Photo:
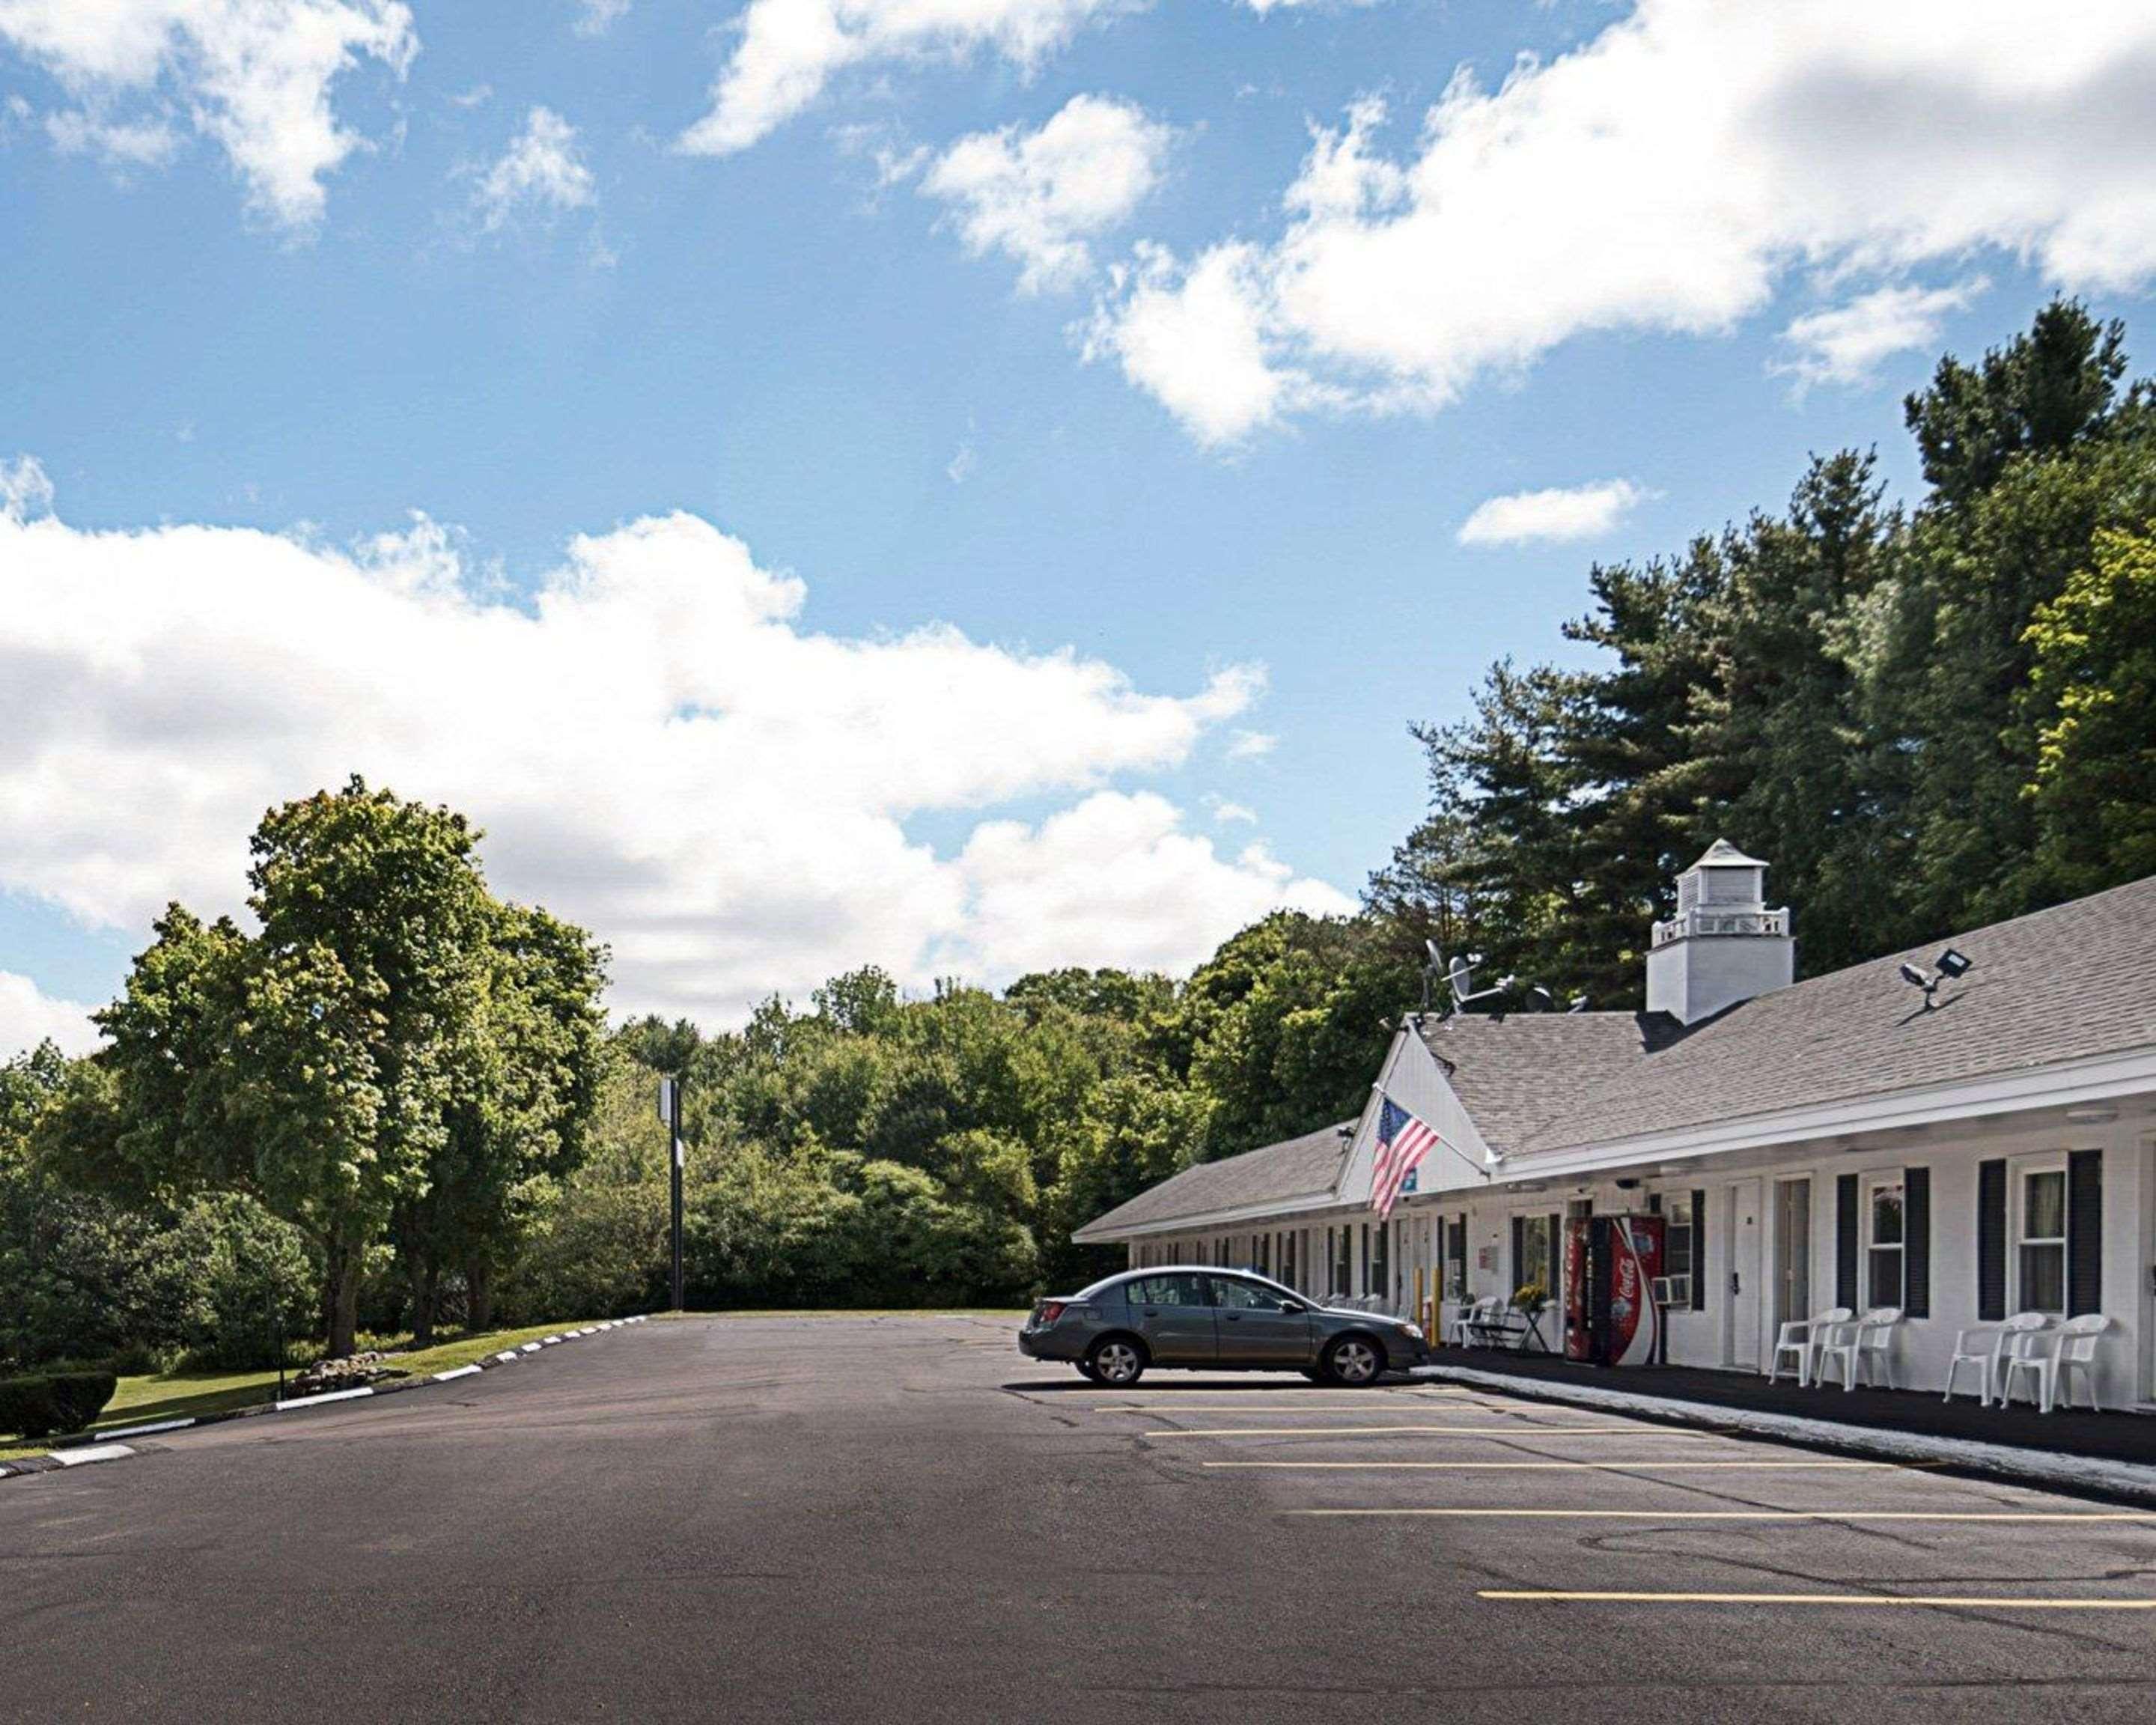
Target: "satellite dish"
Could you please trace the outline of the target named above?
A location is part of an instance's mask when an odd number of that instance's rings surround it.
[[[1455,955],[1449,966],[1448,980],[1455,1005],[1462,1004],[1472,994],[1472,973],[1467,960],[1460,955]]]
[[[1427,939],[1423,942],[1430,968],[1441,971],[1445,968],[1445,961],[1437,943],[1433,940]]]

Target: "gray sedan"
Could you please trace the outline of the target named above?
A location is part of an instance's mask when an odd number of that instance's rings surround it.
[[[1104,1280],[1074,1296],[1039,1301],[1019,1335],[1019,1348],[1030,1358],[1068,1362],[1092,1380],[1116,1388],[1135,1384],[1148,1366],[1194,1369],[1294,1370],[1312,1379],[1348,1387],[1370,1385],[1384,1373],[1423,1363],[1430,1355],[1425,1335],[1414,1322],[1379,1314],[1328,1308],[1253,1272],[1179,1267],[1128,1271]]]

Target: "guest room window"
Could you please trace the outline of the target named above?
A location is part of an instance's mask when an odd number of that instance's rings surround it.
[[[2066,1307],[2066,1255],[2067,1177],[2062,1165],[2022,1170],[2020,1178],[2018,1310],[2063,1314]]]
[[[1870,1181],[1867,1190],[1868,1241],[1868,1303],[1874,1307],[1902,1307],[1905,1302],[1905,1196],[1903,1179],[1897,1174]]]

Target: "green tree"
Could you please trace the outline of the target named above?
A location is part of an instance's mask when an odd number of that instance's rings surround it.
[[[580,933],[540,913],[504,907],[488,893],[475,859],[477,833],[454,812],[400,800],[354,778],[347,786],[271,809],[252,839],[251,904],[261,932],[249,939],[225,921],[208,925],[174,906],[131,973],[123,997],[98,1018],[111,1045],[97,1059],[110,1085],[102,1099],[87,1091],[66,1117],[77,1163],[158,1195],[219,1189],[247,1193],[305,1234],[321,1265],[321,1327],[332,1353],[352,1348],[362,1272],[396,1219],[401,1241],[423,1266],[450,1240],[482,1276],[528,1214],[533,1185],[573,1161],[593,1081],[600,957]]]
[[[2138,389],[2122,403],[2118,387],[2127,368],[2123,323],[2098,324],[2078,301],[2056,299],[2038,312],[2030,329],[1971,366],[1947,355],[1940,360],[1929,388],[1906,398],[1905,420],[1917,444],[1926,478],[1942,505],[1963,506],[1991,489],[2017,456],[2056,454],[2110,431],[2119,408],[2138,401]]]
[[[2036,734],[2038,753],[2026,791],[2036,813],[2039,865],[2056,895],[2075,896],[2156,872],[2156,523],[2139,533],[2107,529],[2097,536],[2092,562],[2071,576],[2058,598],[2039,608],[2027,634],[2034,662],[2020,700],[2024,723]]]

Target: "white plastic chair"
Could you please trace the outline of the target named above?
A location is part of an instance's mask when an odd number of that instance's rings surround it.
[[[1493,1299],[1485,1297],[1459,1305],[1446,1337],[1450,1344],[1463,1347],[1471,1346],[1475,1327],[1487,1320],[1497,1302]]]
[[[1944,1387],[1943,1402],[1951,1402],[1957,1374],[1964,1365],[1974,1366],[1979,1373],[1979,1397],[1980,1406],[1989,1406],[2004,1337],[2003,1325],[1991,1324],[1963,1328],[1957,1332]]]
[[[2092,1407],[2099,1409],[2095,1387],[2095,1366],[2097,1347],[2111,1321],[2101,1314],[2088,1314],[2067,1320],[2063,1325],[2038,1333],[2024,1349],[2014,1353],[2006,1359],[2002,1403],[2010,1395],[2017,1373],[2026,1373],[2033,1378],[2033,1394],[2041,1412],[2053,1412],[2062,1381],[2069,1385],[2067,1401],[2071,1407],[2069,1373],[2079,1371],[2088,1388]]]
[[[2102,1338],[2112,1327],[2112,1320],[2102,1314],[2087,1314],[2069,1320],[2062,1327],[2063,1339],[2057,1353],[2058,1394],[2071,1409],[2072,1374],[2079,1373],[2087,1386],[2092,1410],[2102,1411],[2097,1386],[2097,1368]]]
[[[2018,1311],[1998,1329],[2002,1332],[1992,1358],[1992,1374],[1994,1378],[1994,1393],[2002,1409],[2014,1392],[2014,1368],[2018,1362],[2046,1358],[2051,1344],[2051,1314],[2044,1311]],[[2041,1376],[2038,1376],[2034,1389],[2041,1389]]]
[[[1833,1327],[1849,1321],[1854,1315],[1851,1308],[1836,1307],[1808,1319],[1786,1321],[1780,1327],[1768,1375],[1770,1384],[1777,1380],[1781,1363],[1785,1356],[1794,1356],[1797,1384],[1802,1388],[1811,1381],[1815,1353]]]
[[[1823,1388],[1830,1364],[1840,1365],[1844,1391],[1852,1390],[1869,1367],[1876,1367],[1877,1377],[1890,1389],[1895,1388],[1892,1352],[1894,1332],[1903,1317],[1899,1307],[1871,1307],[1860,1317],[1835,1325],[1826,1331],[1819,1346],[1813,1384]]]

